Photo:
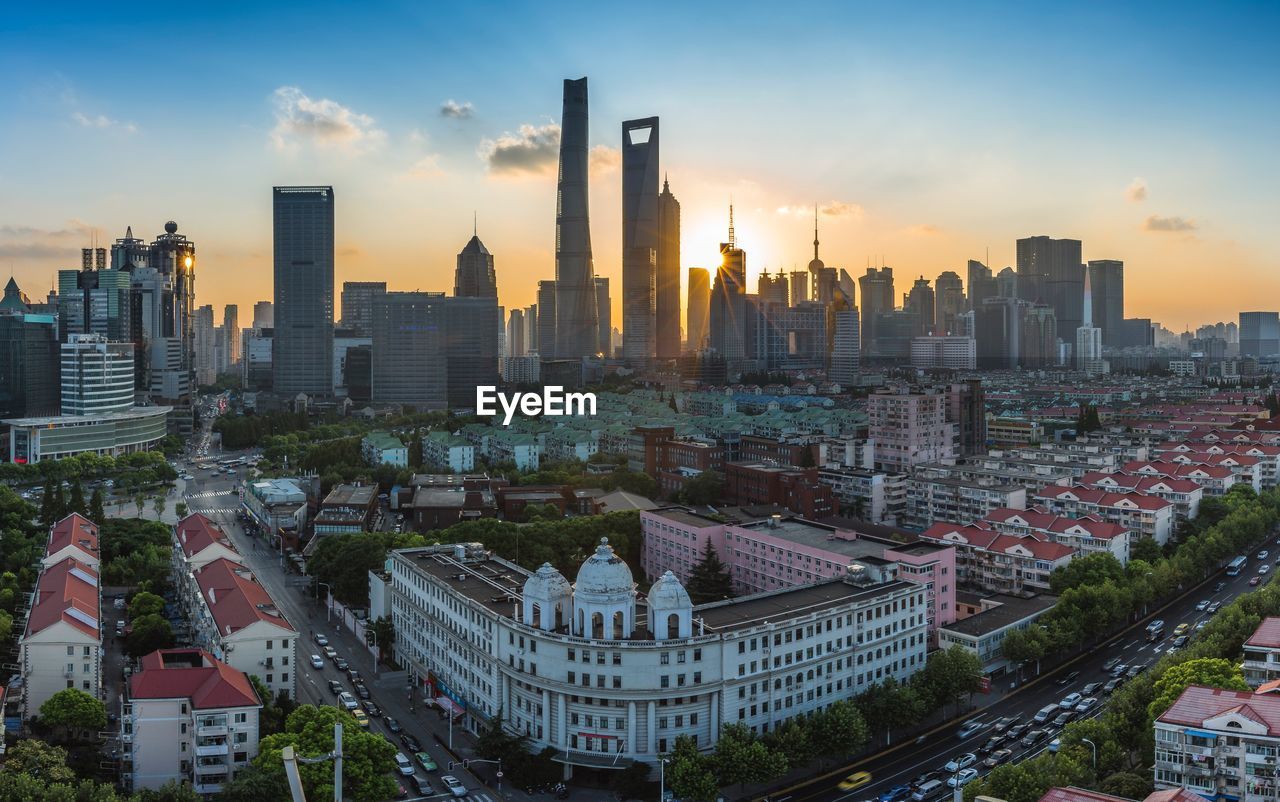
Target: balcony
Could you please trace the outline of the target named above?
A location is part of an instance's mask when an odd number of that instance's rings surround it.
[[[195,752],[197,757],[226,756],[229,752],[229,744],[225,741],[216,743],[204,744],[196,743]]]
[[[196,732],[197,736],[204,737],[225,737],[228,733],[228,727],[223,723],[218,725],[214,725],[198,726]]]
[[[208,795],[220,794],[223,790],[223,786],[222,782],[198,783],[192,785],[197,794]],[[223,775],[222,780],[225,780],[225,775]]]

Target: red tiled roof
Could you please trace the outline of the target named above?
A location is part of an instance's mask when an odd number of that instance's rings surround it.
[[[1156,791],[1148,795],[1142,802],[1205,802],[1205,797],[1183,788],[1175,788],[1166,790]]]
[[[99,583],[98,573],[86,564],[71,558],[67,558],[49,567],[41,574],[35,592],[34,601],[27,623],[26,636],[30,637],[61,621],[65,621],[82,632],[93,637],[100,636]]]
[[[1073,787],[1052,787],[1040,798],[1039,802],[1134,802],[1123,797],[1114,796],[1090,790]]]
[[[88,555],[99,558],[98,527],[91,521],[78,513],[72,513],[56,523],[51,529],[49,542],[46,551],[46,556],[52,555],[64,548],[71,545],[77,546]]]
[[[1092,514],[1075,517],[1057,515],[1046,511],[1042,508],[1033,506],[1025,510],[1006,508],[997,508],[988,513],[985,520],[998,523],[1007,523],[1016,518],[1021,519],[1031,529],[1054,534],[1067,534],[1068,530],[1074,527],[1079,527],[1085,530],[1092,538],[1109,540],[1126,533],[1128,529],[1120,525],[1104,521]]]
[[[245,674],[216,659],[209,653],[199,649],[170,649],[153,652],[141,658],[142,670],[130,678],[130,696],[134,699],[189,699],[194,709],[213,709],[260,706],[261,702]]]
[[[1191,685],[1183,692],[1171,707],[1156,720],[1164,723],[1187,726],[1202,727],[1205,721],[1233,711],[1266,726],[1268,737],[1280,737],[1280,696],[1243,691],[1230,691],[1195,685]]]
[[[186,556],[190,557],[200,552],[209,546],[216,543],[224,546],[234,552],[235,548],[228,536],[209,519],[200,513],[194,513],[179,521],[175,528],[178,541]]]
[[[209,608],[220,633],[224,635],[233,633],[260,621],[287,631],[293,631],[292,627],[275,605],[269,594],[247,568],[225,558],[218,558],[193,573],[204,599]]]
[[[1145,473],[1151,475],[1160,475],[1173,478],[1193,476],[1198,473],[1208,478],[1220,479],[1229,478],[1233,474],[1229,467],[1217,465],[1193,465],[1169,461],[1134,461],[1123,464],[1121,471],[1125,473]]]
[[[1268,617],[1263,620],[1255,631],[1245,642],[1245,646],[1252,646],[1262,648],[1280,648],[1280,617]]]
[[[1078,481],[1081,484],[1092,487],[1115,487],[1150,494],[1152,488],[1159,486],[1172,493],[1192,493],[1201,488],[1199,484],[1189,479],[1149,475],[1112,472],[1090,472],[1082,475]]]
[[[946,537],[950,535],[958,535],[967,541],[968,546],[994,552],[1005,553],[1016,547],[1024,548],[1037,559],[1055,561],[1074,554],[1076,550],[1068,546],[1048,540],[1046,535],[1033,531],[1024,536],[1018,536],[998,533],[980,525],[971,524],[962,526],[943,522],[934,524],[919,536],[923,539],[951,543],[957,542]]]
[[[1172,506],[1172,502],[1157,497],[1139,493],[1115,493],[1093,488],[1084,487],[1079,485],[1069,486],[1049,485],[1036,492],[1036,498],[1054,499],[1069,494],[1074,496],[1082,502],[1103,507],[1115,507],[1130,503],[1142,509],[1157,510]]]

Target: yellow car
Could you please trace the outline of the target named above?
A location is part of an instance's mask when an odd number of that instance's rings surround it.
[[[1189,624],[1185,623],[1181,623],[1175,628],[1173,633],[1174,637],[1180,636],[1186,633],[1189,629]]]
[[[871,773],[864,771],[851,774],[838,784],[838,789],[844,791],[851,791],[862,787],[871,782],[872,777]]]
[[[361,727],[367,729],[370,727],[370,721],[366,713],[362,710],[357,708],[356,710],[352,711],[352,715]]]

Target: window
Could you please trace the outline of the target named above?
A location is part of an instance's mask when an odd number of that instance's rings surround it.
[[[667,651],[660,654],[660,665],[668,665],[670,662],[670,655]]]
[[[271,640],[267,640],[265,646],[266,650],[272,650],[273,646],[273,641]]]
[[[660,679],[660,688],[670,688],[670,675],[662,675]]]
[[[266,684],[270,684],[274,683],[273,674],[267,674],[265,678]]]
[[[70,656],[74,656],[74,646],[67,646],[67,655]]]

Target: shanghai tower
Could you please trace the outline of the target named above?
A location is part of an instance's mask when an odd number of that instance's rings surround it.
[[[576,80],[565,79],[564,87],[557,195],[555,341],[554,353],[542,352],[544,357],[572,359],[596,354],[598,345],[597,314],[588,211],[588,100],[587,77]]]

